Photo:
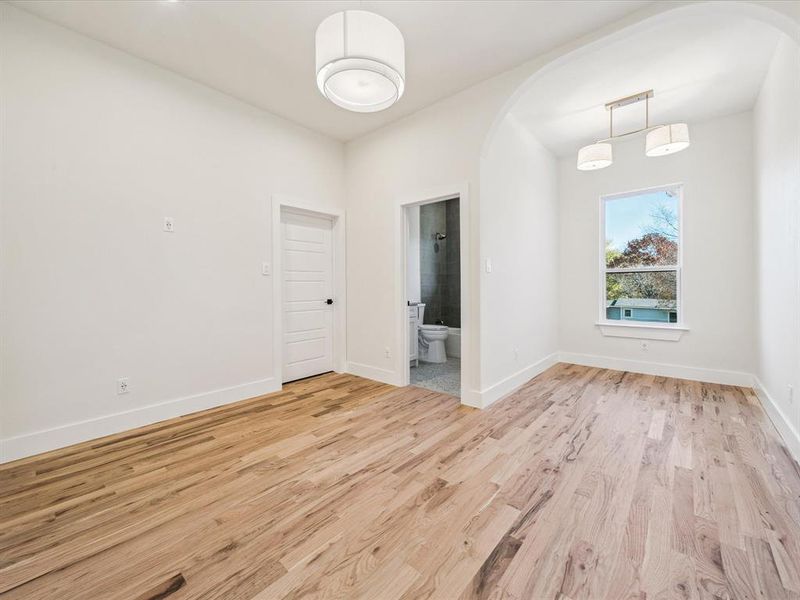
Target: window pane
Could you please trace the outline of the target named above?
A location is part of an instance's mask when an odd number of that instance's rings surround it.
[[[647,192],[634,196],[605,200],[605,251],[607,268],[634,268],[642,266],[673,266],[678,264],[679,221],[679,200],[678,189]]]
[[[606,273],[606,319],[617,320],[674,323],[678,320],[676,301],[677,293],[677,276],[675,271],[661,272],[649,272],[617,273]]]

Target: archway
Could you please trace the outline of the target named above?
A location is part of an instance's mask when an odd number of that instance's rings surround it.
[[[775,9],[754,3],[705,2],[669,8],[597,40],[561,55],[536,70],[510,96],[496,116],[481,148],[480,181],[481,258],[500,264],[520,263],[520,273],[481,276],[481,381],[485,390],[499,381],[532,377],[555,361],[564,358],[559,331],[554,334],[549,322],[561,320],[558,294],[560,270],[553,267],[567,252],[550,238],[544,245],[531,242],[545,239],[549,230],[561,228],[557,194],[559,164],[550,160],[542,149],[542,143],[520,119],[520,102],[533,94],[542,81],[575,63],[601,54],[609,48],[654,29],[672,28],[676,30],[689,21],[723,19],[731,22],[754,23],[759,31],[774,30],[774,35],[783,34],[796,44],[800,38],[800,24]],[[736,366],[735,376],[730,366],[712,361],[698,365],[693,377],[749,385],[751,380],[750,366]],[[643,362],[673,365],[678,358],[668,353],[661,354],[657,343],[645,360],[628,360],[617,363],[618,368],[654,369]],[[580,233],[583,238],[597,238],[593,223]],[[484,398],[484,405],[496,399],[496,394]],[[579,357],[585,361],[597,356],[588,353]],[[598,278],[593,261],[591,277]],[[540,314],[538,319],[530,318],[534,310]],[[673,374],[684,375],[690,372],[677,370]],[[527,344],[523,331],[534,344]],[[624,187],[607,191],[627,191]],[[597,300],[592,293],[592,307]],[[613,344],[631,343],[617,340]],[[707,349],[697,352],[699,358]]]

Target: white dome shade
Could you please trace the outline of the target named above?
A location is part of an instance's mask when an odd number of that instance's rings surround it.
[[[601,169],[611,165],[613,161],[612,145],[608,143],[596,143],[581,148],[578,153],[577,165],[577,169],[585,171]]]
[[[659,127],[649,132],[646,137],[646,156],[650,157],[663,156],[669,154],[673,154],[687,148],[690,144],[688,125],[684,123],[679,123]]]
[[[318,88],[324,96],[342,108],[357,112],[375,112],[388,108],[402,96],[404,90],[405,68],[404,38],[398,28],[386,18],[371,12],[359,10],[348,10],[331,15],[321,22],[316,32],[316,67]]]

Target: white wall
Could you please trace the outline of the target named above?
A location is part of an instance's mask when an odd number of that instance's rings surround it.
[[[496,382],[481,383],[480,298],[480,225],[479,221],[481,154],[487,146],[486,142],[499,117],[528,77],[544,66],[574,50],[663,10],[661,6],[654,4],[637,13],[452,96],[368,135],[345,145],[346,190],[348,222],[347,250],[348,312],[348,363],[352,372],[390,383],[399,383],[407,363],[402,356],[402,330],[393,325],[402,306],[395,300],[404,293],[398,289],[395,271],[399,242],[387,246],[386,240],[398,239],[400,205],[403,201],[459,186],[466,186],[470,199],[460,207],[470,213],[469,231],[461,231],[463,245],[465,232],[470,240],[466,251],[471,267],[468,277],[477,283],[470,288],[468,313],[462,320],[462,381],[473,395],[480,396],[481,389]]]
[[[555,156],[511,115],[507,115],[499,127],[482,163],[480,224],[481,256],[483,260],[491,259],[492,272],[481,271],[481,366],[482,402],[484,406],[498,399],[552,364],[558,349],[558,299],[559,263],[558,229],[559,203],[557,186],[558,164]]]
[[[643,137],[614,145],[614,165],[599,171],[581,172],[576,169],[574,156],[564,157],[560,163],[561,226],[560,343],[562,351],[579,355],[682,366],[711,371],[695,374],[710,381],[727,378],[725,371],[743,374],[753,373],[755,368],[753,218],[754,214],[752,164],[752,113],[744,113],[701,123],[690,123],[691,148],[673,156],[645,158]],[[684,183],[683,214],[683,320],[690,330],[678,341],[647,341],[648,349],[643,351],[639,340],[603,336],[595,324],[599,315],[599,196],[673,183]]]
[[[759,356],[757,374],[767,400],[776,406],[780,417],[789,427],[783,429],[784,438],[792,444],[796,455],[800,455],[800,324],[800,120],[798,112],[800,104],[800,46],[784,36],[778,44],[755,108],[755,186],[757,202],[757,292],[756,308],[757,336]],[[789,385],[794,387],[794,402],[789,399]]]
[[[403,263],[399,260],[401,219],[400,204],[411,197],[422,201],[427,193],[436,194],[443,189],[452,190],[466,185],[469,199],[462,199],[460,207],[471,214],[469,231],[461,230],[463,248],[465,236],[472,240],[466,249],[473,268],[469,276],[477,276],[477,261],[479,152],[493,118],[520,78],[503,77],[495,78],[346,145],[346,177],[347,199],[348,362],[352,372],[392,383],[400,383],[408,361],[402,357],[402,334],[396,326],[405,302],[405,292],[397,288],[396,266]],[[462,319],[463,376],[468,388],[475,390],[479,387],[477,286],[473,286],[470,300],[472,316]]]
[[[249,397],[277,387],[272,371],[272,330],[271,279],[260,274],[261,262],[270,259],[270,194],[280,191],[320,206],[343,206],[343,145],[2,3],[1,60],[2,194],[0,251],[2,255],[2,362],[0,432],[10,458],[227,401]],[[130,394],[116,396],[116,379],[130,377]],[[164,216],[175,218],[175,233],[161,231]],[[37,437],[36,432],[82,422],[74,427]]]

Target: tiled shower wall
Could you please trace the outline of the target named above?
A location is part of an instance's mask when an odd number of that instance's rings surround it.
[[[420,259],[421,301],[426,304],[424,324],[444,324],[451,327],[460,327],[460,230],[459,199],[453,199],[431,204],[421,205],[420,210]],[[444,240],[436,240],[436,232],[447,234]]]

